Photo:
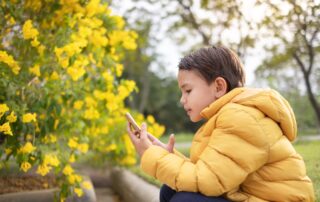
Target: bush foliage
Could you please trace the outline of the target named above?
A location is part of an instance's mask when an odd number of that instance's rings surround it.
[[[126,121],[123,114],[129,110],[125,105],[125,101],[137,88],[134,81],[121,78],[123,69],[121,62],[125,50],[135,51],[137,34],[125,28],[125,22],[121,16],[114,15],[108,5],[97,0],[84,1],[80,0],[24,0],[13,0],[9,1],[1,1],[0,10],[0,121],[0,168],[6,167],[8,161],[13,159],[23,172],[27,172],[33,167],[39,175],[45,176],[49,173],[53,173],[58,177],[61,189],[59,197],[63,200],[70,194],[75,193],[80,197],[83,193],[82,188],[91,188],[72,167],[73,163],[89,151],[95,154],[99,160],[115,164],[132,165],[136,163],[136,155],[133,147],[126,133]],[[160,136],[164,131],[164,127],[156,123],[152,115],[145,118],[140,114],[135,113],[138,122],[146,121],[149,125],[148,130],[156,136]]]

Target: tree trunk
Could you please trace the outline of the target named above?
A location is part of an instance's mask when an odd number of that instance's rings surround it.
[[[312,91],[310,80],[310,72],[312,71],[307,71],[304,64],[303,64],[301,60],[297,54],[298,53],[293,53],[293,56],[297,63],[303,74],[305,85],[307,88],[308,97],[310,102],[312,106],[315,111],[315,112],[317,119],[317,124],[320,129],[320,106],[316,99],[314,94]],[[310,67],[309,69],[311,69]]]
[[[138,110],[139,110],[140,113],[143,113],[146,107],[148,100],[150,89],[150,76],[148,71],[145,71],[145,73],[141,78],[142,89],[141,94],[141,98]]]
[[[320,129],[320,106],[315,97],[314,93],[312,91],[309,77],[306,76],[308,75],[304,75],[304,78],[307,89],[308,96],[312,106],[314,108],[317,119],[318,126]]]

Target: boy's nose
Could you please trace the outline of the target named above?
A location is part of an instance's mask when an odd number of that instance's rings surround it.
[[[180,104],[183,105],[184,105],[185,101],[185,100],[184,96],[181,96],[180,100]]]

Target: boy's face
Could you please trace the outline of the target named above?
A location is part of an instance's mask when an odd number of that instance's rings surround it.
[[[178,84],[182,94],[180,101],[192,122],[199,122],[202,118],[200,112],[221,96],[216,82],[215,81],[210,84],[208,84],[200,74],[194,70],[179,70],[178,75]]]

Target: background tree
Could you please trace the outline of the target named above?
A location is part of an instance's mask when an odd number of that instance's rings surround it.
[[[167,76],[163,66],[159,60],[159,55],[156,51],[156,47],[158,43],[158,39],[151,35],[152,29],[152,23],[150,19],[146,18],[138,18],[135,22],[128,26],[131,30],[135,30],[139,36],[137,40],[137,47],[136,51],[126,51],[123,61],[124,67],[124,77],[135,81],[140,91],[132,94],[131,98],[127,101],[129,106],[143,114],[152,114],[158,122],[166,126],[167,129],[166,134],[178,131],[188,131],[196,129],[197,125],[190,124],[190,122],[185,115],[185,112],[179,103],[180,95],[180,91],[177,84],[176,78],[171,76]],[[125,18],[129,18],[130,14],[127,13]],[[157,69],[152,69],[152,66],[157,66]]]
[[[245,64],[246,69],[255,68],[248,65],[248,58],[264,61],[256,72],[257,78],[252,85],[264,87],[269,86],[281,91],[294,105],[294,110],[298,112],[306,108],[305,100],[306,94],[310,101],[310,113],[307,117],[300,113],[296,113],[297,119],[302,121],[299,128],[316,127],[317,123],[317,110],[312,110],[319,105],[319,95],[320,71],[318,67],[319,38],[318,34],[319,20],[319,3],[310,0],[298,2],[290,1],[275,1],[271,3],[267,1],[246,1],[242,0],[210,1],[177,0],[173,1],[166,0],[162,1],[148,0],[149,1],[133,0],[134,4],[128,13],[129,24],[138,18],[151,20],[151,31],[149,36],[159,39],[169,37],[176,43],[181,51],[185,53],[202,46],[210,44],[222,44],[232,48],[238,52]],[[297,85],[297,80],[303,81],[305,85]],[[159,67],[162,61],[158,59]],[[170,120],[171,116],[166,118]],[[158,54],[155,59],[159,58]]]
[[[265,77],[275,76],[276,79],[281,82],[284,73],[291,75],[291,78],[295,80],[295,85],[300,84],[300,80],[304,83],[303,87],[299,85],[298,89],[302,92],[302,97],[305,91],[306,92],[317,119],[318,126],[320,126],[320,121],[319,86],[319,80],[320,76],[319,72],[320,38],[320,6],[319,2],[311,0],[301,1],[293,1],[289,0],[279,2],[259,1],[257,5],[264,6],[266,15],[260,25],[261,29],[264,30],[263,37],[265,40],[264,46],[268,56],[264,61],[262,65],[258,68],[257,73],[260,78]],[[300,73],[295,74],[296,71]]]
[[[244,59],[247,53],[249,47],[253,47],[256,32],[255,31],[255,25],[252,20],[246,9],[248,6],[245,1],[230,0],[224,1],[220,0],[216,1],[200,0],[202,1],[186,0],[176,0],[177,10],[171,11],[168,12],[169,16],[179,16],[170,28],[170,30],[179,34],[179,30],[188,28],[189,35],[175,35],[180,41],[185,42],[193,36],[201,39],[194,47],[207,46],[213,44],[223,44],[231,48],[236,51],[238,55]],[[168,4],[163,5],[168,7]]]

